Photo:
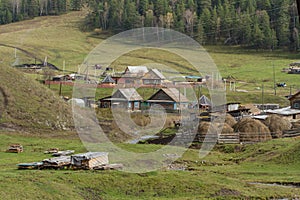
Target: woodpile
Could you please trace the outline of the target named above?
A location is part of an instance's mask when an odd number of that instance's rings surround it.
[[[19,153],[23,152],[23,146],[20,144],[11,144],[7,150],[6,151],[6,152],[11,153]]]
[[[78,154],[71,156],[62,156],[46,159],[45,159],[41,162],[25,163],[21,163],[17,165],[19,170],[20,169],[40,169],[38,170],[47,169],[73,169],[106,170],[111,170],[122,169],[124,165],[120,164],[109,164],[108,156],[108,152],[89,152],[87,153]]]

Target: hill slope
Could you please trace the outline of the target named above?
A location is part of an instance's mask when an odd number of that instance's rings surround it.
[[[33,80],[24,76],[23,74],[12,68],[1,65],[0,66],[0,127],[13,127],[14,129],[19,127],[26,128],[40,128],[63,129],[69,129],[72,125],[71,108],[51,91],[42,85]]]

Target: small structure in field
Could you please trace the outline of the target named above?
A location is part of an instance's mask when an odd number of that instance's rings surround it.
[[[100,105],[98,106],[101,108],[109,108],[113,107],[118,108],[123,108],[134,111],[135,110],[140,110],[141,104],[141,102],[143,99],[134,88],[120,88],[111,96],[100,99],[98,101]]]
[[[147,101],[147,103],[149,106],[154,105],[159,105],[166,109],[167,110],[179,110],[182,108],[187,108],[189,104],[189,101],[186,96],[183,95],[178,89],[174,88],[162,88],[150,97]]]
[[[165,77],[159,70],[155,69],[150,69],[150,71],[145,74],[142,79],[144,85],[162,85],[163,82],[166,78]]]
[[[19,153],[23,152],[23,146],[20,144],[11,144],[7,150],[6,151],[6,152],[11,153]]]
[[[210,110],[212,106],[212,103],[210,99],[204,95],[202,95],[199,99],[199,108],[202,110]]]
[[[105,85],[115,85],[116,83],[116,82],[112,77],[111,75],[107,75],[102,81],[101,83]]]
[[[43,164],[42,168],[51,169],[62,169],[66,167],[69,167],[71,163],[71,157],[69,156],[61,156],[59,157],[47,159],[42,160]]]
[[[109,164],[108,155],[108,153],[106,152],[87,152],[89,153],[78,154],[71,156],[71,164],[74,169],[92,169],[96,167],[98,167],[102,165],[106,165]]]

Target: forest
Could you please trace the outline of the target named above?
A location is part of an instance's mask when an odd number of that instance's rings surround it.
[[[53,15],[57,15],[65,13],[71,10],[80,10],[83,2],[80,0],[0,0],[0,25],[24,20],[39,16]]]
[[[202,44],[206,44],[215,45],[219,44],[232,45],[239,45],[245,47],[260,49],[272,49],[281,48],[297,51],[299,48],[299,24],[297,8],[295,0],[0,0],[0,24],[5,24],[33,18],[37,16],[54,15],[62,14],[72,10],[79,10],[84,6],[88,8],[89,12],[82,26],[83,30],[111,31],[112,33],[116,33],[134,28],[147,27],[162,27],[172,29],[187,34]]]
[[[299,27],[298,15],[296,1],[292,0],[89,0],[90,13],[86,19],[86,27],[91,29],[98,28],[102,30],[110,30],[114,32],[118,32],[140,27],[151,27],[155,26],[169,28],[186,34],[203,44],[216,44],[239,45],[246,47],[267,49],[284,48],[288,48],[295,51],[299,49],[299,35],[298,31]]]

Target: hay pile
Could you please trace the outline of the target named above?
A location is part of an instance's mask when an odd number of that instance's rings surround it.
[[[201,137],[205,137],[211,125],[211,135],[216,135],[218,132],[218,130],[221,130],[221,134],[230,134],[234,133],[234,129],[231,126],[226,123],[213,123],[213,124],[209,122],[201,122],[198,127],[198,134]]]
[[[240,141],[243,142],[257,142],[264,141],[272,139],[272,137],[268,128],[268,127],[261,122],[257,120],[249,118],[245,118],[241,120],[236,124],[235,124],[233,128],[235,132],[239,132],[240,134]]]
[[[226,114],[225,121],[225,123],[229,125],[231,127],[233,127],[237,122],[234,117],[233,118],[230,114]]]
[[[264,123],[269,129],[273,134],[272,135],[273,138],[281,138],[282,136],[283,131],[286,130],[291,129],[292,125],[289,121],[289,120],[283,118],[277,115],[270,115],[264,122]]]

